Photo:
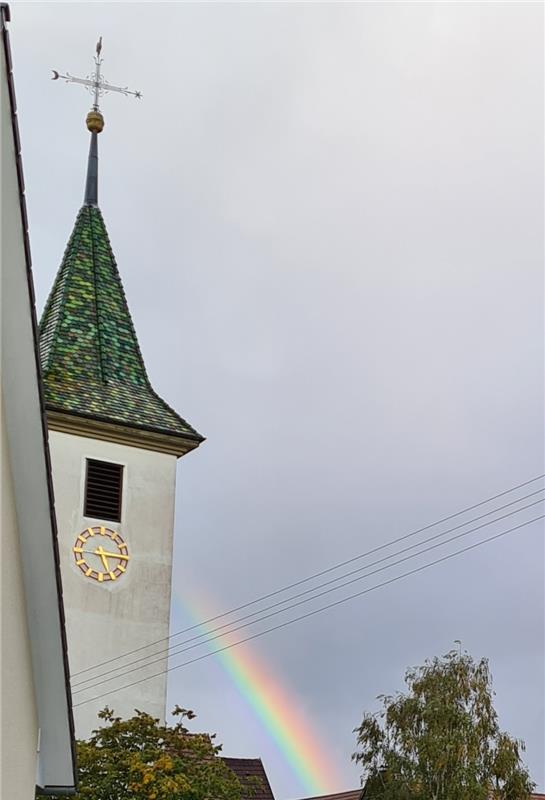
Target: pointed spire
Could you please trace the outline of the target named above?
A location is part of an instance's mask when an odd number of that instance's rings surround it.
[[[99,107],[99,97],[105,92],[115,92],[140,98],[142,94],[107,83],[101,75],[101,38],[96,46],[95,73],[86,79],[54,72],[53,78],[83,85],[94,93],[94,101],[85,121],[91,135],[83,206],[80,211],[40,322],[40,353],[45,400],[50,422],[51,414],[56,415],[58,430],[87,431],[93,436],[179,456],[197,447],[204,438],[154,391],[147,374],[102,215],[98,206],[98,135],[104,129],[104,119]],[[106,434],[96,426],[110,426]]]
[[[88,160],[87,173],[84,200],[84,205],[98,206],[98,142],[96,133],[91,133],[91,139]]]

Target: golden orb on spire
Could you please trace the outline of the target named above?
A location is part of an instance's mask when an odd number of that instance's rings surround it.
[[[95,110],[91,110],[88,114],[86,118],[86,123],[88,130],[92,133],[99,133],[103,131],[104,125],[104,120],[103,116],[99,111]]]

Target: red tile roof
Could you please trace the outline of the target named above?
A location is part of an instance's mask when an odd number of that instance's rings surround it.
[[[260,758],[237,758],[221,757],[224,762],[236,775],[243,785],[250,779],[258,779],[259,783],[256,790],[251,792],[251,800],[275,800],[265,769]]]

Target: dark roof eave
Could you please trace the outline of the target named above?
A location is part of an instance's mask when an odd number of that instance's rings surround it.
[[[196,432],[192,433],[174,432],[149,426],[137,426],[110,418],[76,412],[68,411],[63,408],[47,404],[47,418],[49,430],[95,439],[104,440],[133,447],[174,455],[180,458],[198,447],[206,439]]]
[[[77,411],[69,410],[65,408],[47,403],[45,409],[58,412],[65,414],[108,424],[119,425],[127,428],[131,428],[136,431],[140,430],[174,437],[181,439],[188,439],[199,444],[207,439],[197,432],[179,432],[168,429],[155,426],[138,425],[128,422],[111,418],[106,416],[87,414]]]

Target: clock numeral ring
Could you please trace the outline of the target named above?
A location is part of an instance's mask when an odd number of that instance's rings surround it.
[[[76,565],[86,577],[101,583],[115,581],[125,573],[130,559],[127,544],[117,532],[103,526],[94,526],[86,529],[79,534],[72,549]]]

